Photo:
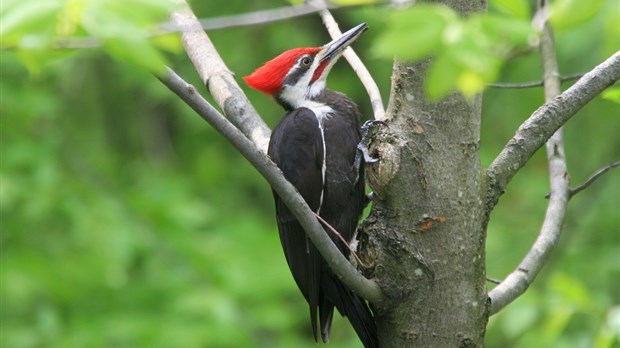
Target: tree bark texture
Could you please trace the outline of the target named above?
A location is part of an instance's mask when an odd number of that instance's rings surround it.
[[[395,61],[390,101],[387,112],[390,127],[383,127],[376,135],[372,150],[382,161],[368,167],[368,179],[376,195],[371,214],[364,224],[361,236],[361,253],[366,265],[366,275],[375,278],[384,291],[385,299],[374,307],[381,347],[482,347],[488,314],[485,268],[485,246],[486,220],[484,212],[485,177],[479,160],[481,97],[468,100],[455,93],[435,104],[427,102],[424,96],[424,80],[430,59],[418,63]]]

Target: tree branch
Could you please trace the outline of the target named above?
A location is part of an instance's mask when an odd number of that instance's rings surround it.
[[[351,47],[347,47],[343,54],[346,59],[355,72],[365,88],[369,97],[373,110],[375,120],[385,121],[386,119],[385,109],[380,92],[376,83],[369,72],[360,59]],[[319,12],[324,24],[330,35],[334,39],[340,37],[342,34],[337,23],[334,18],[326,7],[324,0],[310,0],[306,3],[319,7],[324,7]]]
[[[486,210],[491,211],[513,176],[550,137],[561,126],[565,123],[580,109],[606,88],[616,82],[620,77],[620,50],[586,74],[567,90],[542,106],[537,110],[520,126],[515,135],[506,145],[487,169],[488,183]]]
[[[180,4],[180,9],[174,11],[171,15],[172,23],[187,30],[180,33],[185,50],[202,80],[209,91],[228,119],[236,126],[253,142],[262,150],[266,151],[270,135],[270,130],[250,103],[235,80],[231,71],[227,68],[207,35],[203,30],[195,15],[184,0],[177,0]]]
[[[571,198],[575,195],[581,191],[585,189],[600,177],[611,169],[620,166],[620,161],[618,161],[610,164],[600,169],[583,183],[576,187],[570,189],[569,194],[569,198]]]
[[[299,17],[315,13],[323,9],[333,9],[352,8],[366,6],[370,4],[352,4],[336,5],[331,3],[320,6],[316,4],[295,5],[257,11],[234,15],[199,19],[198,22],[203,30],[214,30],[235,27],[263,24]],[[92,37],[64,37],[53,42],[54,48],[65,49],[80,49],[101,47],[104,44],[100,38]],[[172,22],[158,23],[156,29],[146,36],[150,38],[179,32],[196,30],[194,26],[186,27],[182,27]],[[376,5],[381,3],[373,3]]]
[[[558,242],[562,229],[569,198],[569,176],[564,153],[564,144],[563,127],[560,127],[547,142],[546,146],[549,169],[551,194],[542,226],[538,237],[533,246],[519,265],[509,276],[488,294],[491,302],[490,311],[491,315],[496,313],[524,293],[545,264]],[[552,31],[547,23],[543,28],[540,47],[544,77],[544,86],[546,103],[552,101],[561,91],[555,47]]]
[[[245,26],[269,23],[303,16],[317,12],[324,9],[343,7],[330,4],[304,4],[300,5],[287,6],[275,8],[234,15],[200,19],[199,22],[203,30],[212,30],[233,27]],[[164,23],[159,26],[162,32],[158,34],[165,34],[180,31],[184,31],[184,27],[180,27],[174,23]],[[352,7],[361,5],[348,5]]]
[[[488,84],[488,87],[497,88],[505,88],[520,89],[527,88],[540,87],[544,85],[544,81],[531,81],[533,82],[513,83],[492,83]],[[572,75],[560,76],[559,79],[562,83],[563,82],[574,80],[582,77],[585,74],[583,73],[570,74]]]
[[[332,269],[343,281],[347,286],[362,297],[373,303],[379,303],[383,297],[381,290],[377,283],[364,277],[344,256],[337,248],[329,237],[304,200],[299,194],[293,185],[286,180],[277,165],[270,160],[268,156],[246,137],[200,95],[194,87],[186,82],[169,68],[168,75],[158,79],[177,95],[230,142],[260,173],[268,182],[293,213],[304,229],[308,236]]]

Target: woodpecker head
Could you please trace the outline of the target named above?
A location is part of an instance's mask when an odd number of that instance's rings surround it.
[[[321,47],[308,47],[291,49],[283,53],[266,63],[244,79],[249,86],[273,97],[287,109],[297,108],[305,101],[317,96],[325,87],[325,80],[331,69],[346,48],[362,34],[368,28],[365,22],[345,32],[341,37]]]

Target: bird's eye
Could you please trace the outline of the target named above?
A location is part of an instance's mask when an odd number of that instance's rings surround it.
[[[303,57],[301,60],[301,64],[304,66],[309,66],[311,64],[312,60],[310,57]]]

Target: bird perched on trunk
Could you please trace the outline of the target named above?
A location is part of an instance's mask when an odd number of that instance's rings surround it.
[[[358,145],[362,141],[359,112],[355,103],[345,95],[326,88],[326,78],[331,69],[346,48],[366,30],[368,26],[364,23],[353,28],[337,39],[321,47],[307,47],[288,50],[266,63],[244,79],[249,86],[274,97],[277,102],[288,112],[274,129],[269,143],[268,154],[279,167],[285,176],[297,189],[312,210],[338,231],[348,243],[352,240],[367,199],[364,190],[364,174],[358,151]],[[279,233],[288,265],[298,286],[309,305],[312,329],[316,341],[318,329],[323,342],[328,342],[334,307],[343,315],[347,317],[365,347],[378,347],[376,328],[371,311],[365,301],[349,289],[331,270],[294,216],[274,192]],[[351,251],[334,233],[326,231],[341,252],[348,257]]]

